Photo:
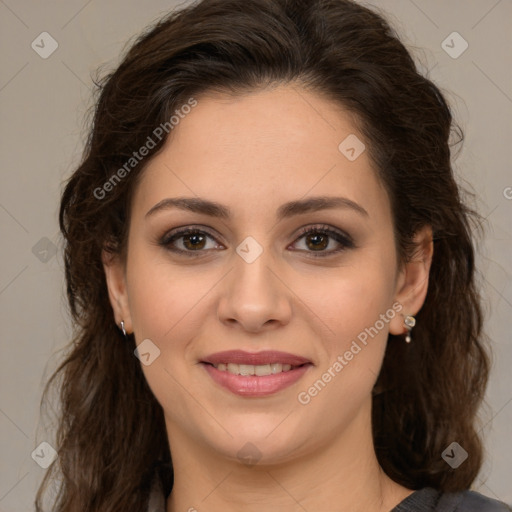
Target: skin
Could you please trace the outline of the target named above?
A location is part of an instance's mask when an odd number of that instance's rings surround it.
[[[132,201],[127,262],[103,257],[109,293],[117,325],[123,319],[127,332],[134,332],[137,345],[148,338],[160,349],[160,356],[142,370],[164,412],[175,472],[175,485],[167,501],[167,511],[295,511],[314,510],[389,511],[413,491],[394,482],[379,468],[371,433],[371,392],[381,367],[388,335],[406,333],[403,316],[397,313],[307,406],[298,402],[297,393],[308,390],[365,329],[398,302],[404,314],[417,314],[426,297],[433,247],[430,227],[415,234],[419,250],[413,261],[398,269],[389,199],[372,166],[367,151],[351,162],[337,148],[350,133],[363,140],[350,115],[338,105],[296,85],[288,84],[237,96],[211,94],[198,97],[198,104],[174,129],[161,152],[149,162]],[[255,398],[240,397],[218,386],[198,362],[210,353],[231,349],[252,351],[279,350],[307,357],[315,365],[295,384],[271,396]],[[274,213],[285,202],[320,195],[346,197],[364,207],[367,217],[347,208],[302,214],[277,222]],[[227,205],[235,214],[229,221],[172,208],[145,219],[146,213],[163,198],[194,195]],[[198,258],[176,255],[157,242],[173,228],[192,226],[210,231],[215,236],[199,244],[202,255]],[[349,233],[356,246],[322,258],[310,254],[341,247],[332,237],[318,250],[307,236],[299,238],[299,227],[325,225]],[[248,235],[261,245],[263,253],[249,265],[235,250]],[[260,458],[255,465],[245,464],[236,454],[249,442],[256,446]],[[193,253],[194,245],[180,238],[173,245]]]

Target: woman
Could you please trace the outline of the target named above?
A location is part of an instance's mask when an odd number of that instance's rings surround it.
[[[70,353],[53,377],[62,375],[62,414],[58,434],[58,460],[38,491],[37,511],[46,485],[59,468],[63,480],[53,511],[182,510],[281,510],[420,511],[508,510],[506,505],[469,490],[482,464],[482,444],[474,424],[490,372],[479,299],[474,280],[472,213],[463,203],[450,164],[450,133],[461,135],[438,88],[418,73],[407,50],[381,16],[349,0],[207,0],[167,15],[138,39],[117,69],[97,84],[101,92],[83,161],[64,187],[59,220],[66,241],[65,258],[68,299],[77,330]]]

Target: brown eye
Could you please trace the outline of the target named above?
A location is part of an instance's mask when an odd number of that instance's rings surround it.
[[[304,228],[298,239],[304,238],[306,247],[307,247],[306,252],[311,253],[312,256],[326,257],[348,249],[354,248],[355,246],[350,236],[326,226]],[[329,247],[331,239],[341,247],[331,250],[324,250]]]
[[[193,249],[191,250],[199,249],[203,249],[205,244],[205,238],[202,234],[196,233],[191,234],[182,235],[183,241],[183,245],[188,249]]]
[[[309,248],[316,249],[326,249],[329,244],[329,236],[321,233],[314,233],[306,235],[307,244]]]
[[[159,244],[163,246],[167,249],[173,252],[184,254],[191,256],[199,256],[207,250],[207,240],[211,239],[215,241],[214,237],[208,233],[202,230],[191,228],[184,229],[172,232],[163,237]],[[175,243],[180,243],[181,247],[177,247]],[[217,245],[213,243],[213,248],[217,247]],[[189,254],[194,252],[198,254]]]

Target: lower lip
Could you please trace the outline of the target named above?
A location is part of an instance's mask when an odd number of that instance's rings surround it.
[[[307,364],[288,371],[266,376],[247,376],[235,375],[227,371],[221,371],[210,364],[202,363],[206,370],[212,378],[217,383],[235,394],[246,397],[261,397],[273,394],[291,385],[300,379],[308,370],[313,364]]]

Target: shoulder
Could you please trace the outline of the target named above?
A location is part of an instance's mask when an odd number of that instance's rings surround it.
[[[460,492],[446,493],[441,494],[435,510],[441,512],[511,512],[512,508],[504,503],[500,501],[493,499],[471,490],[465,490]]]
[[[426,487],[415,491],[411,494],[395,507],[391,512],[512,512],[512,507],[511,507],[500,501],[493,499],[471,490],[465,490],[454,492],[444,492],[430,487]]]

